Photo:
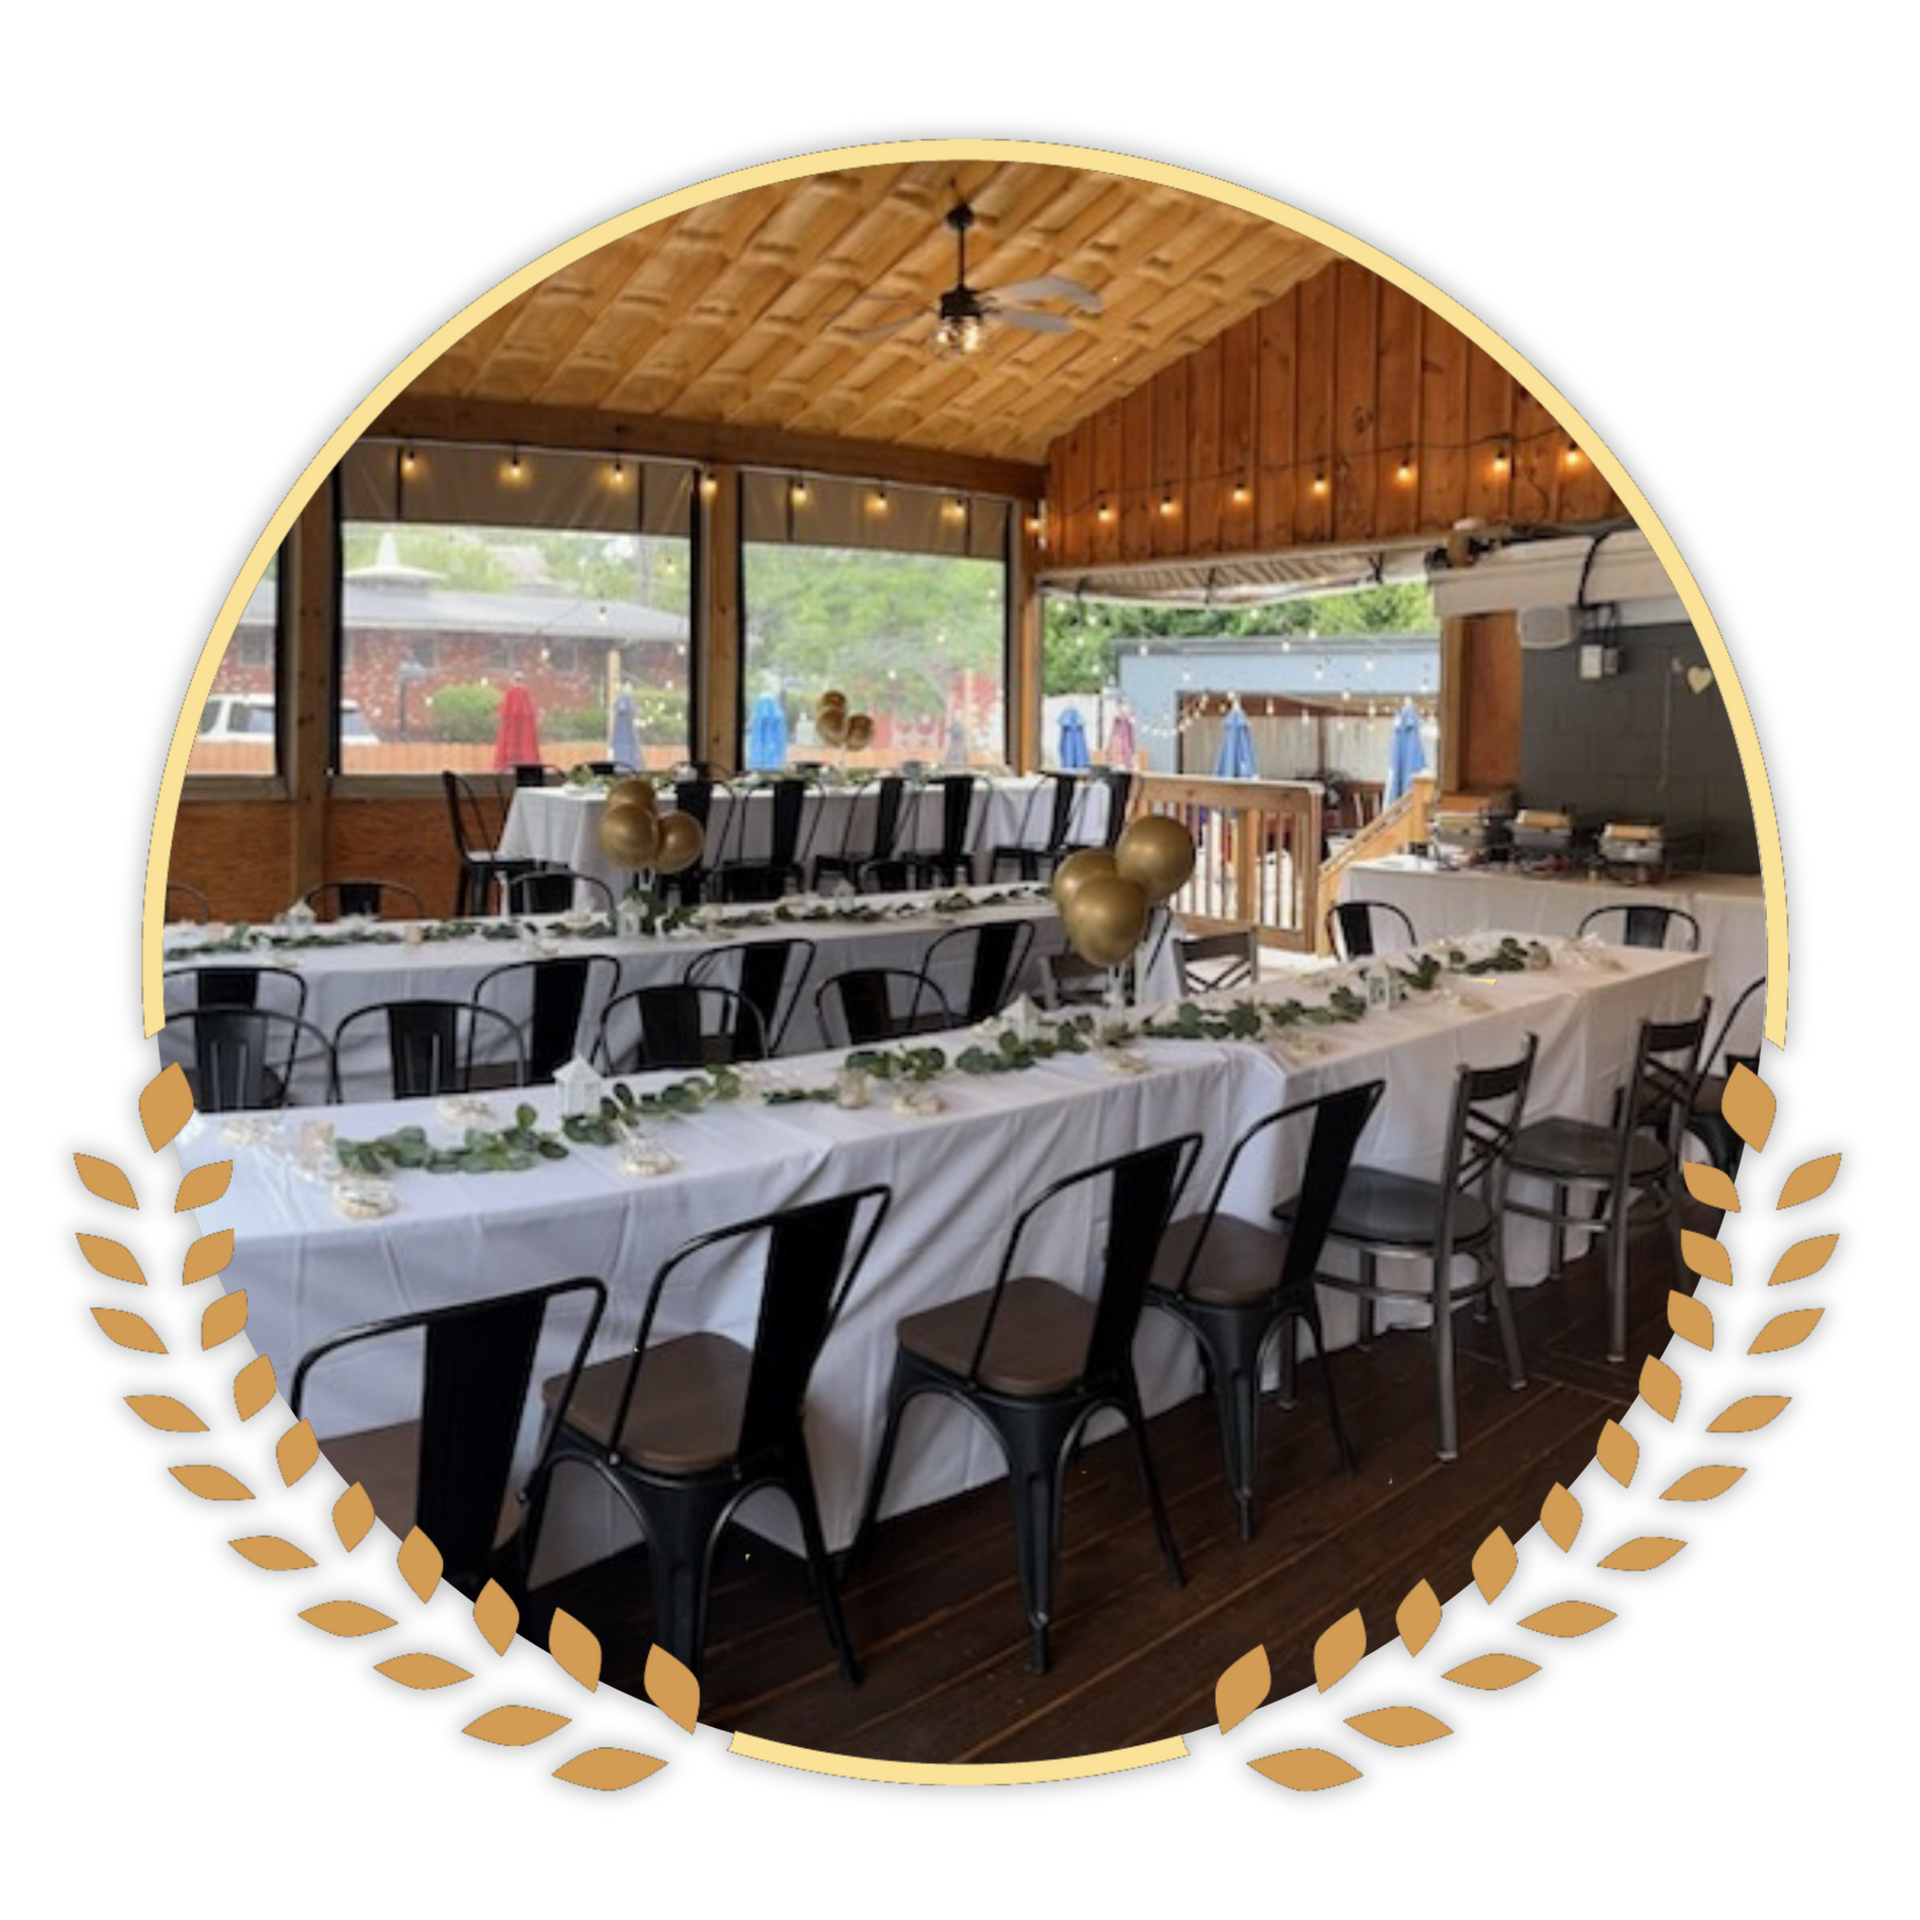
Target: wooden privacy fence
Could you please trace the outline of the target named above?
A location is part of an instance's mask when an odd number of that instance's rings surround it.
[[[1171,904],[1184,923],[1198,931],[1252,926],[1262,943],[1303,951],[1314,950],[1322,829],[1319,789],[1312,784],[1148,774],[1137,777],[1135,812],[1165,813],[1184,822],[1194,837],[1198,856],[1192,878]]]

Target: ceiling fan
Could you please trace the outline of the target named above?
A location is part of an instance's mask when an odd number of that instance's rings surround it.
[[[968,286],[966,278],[966,241],[977,215],[965,201],[959,201],[947,215],[945,223],[956,235],[957,267],[956,283],[939,297],[934,310],[935,325],[929,342],[936,352],[957,357],[978,351],[990,326],[1006,326],[1033,332],[1064,333],[1073,331],[1072,321],[1057,314],[1034,310],[1036,303],[1053,299],[1089,316],[1102,311],[1100,295],[1076,281],[1051,273],[982,291]],[[924,307],[901,318],[872,327],[850,330],[851,339],[862,342],[884,338],[919,323],[927,316]]]

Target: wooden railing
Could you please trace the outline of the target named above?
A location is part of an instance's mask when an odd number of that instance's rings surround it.
[[[1314,950],[1322,826],[1318,787],[1305,783],[1203,778],[1148,774],[1136,778],[1134,811],[1169,814],[1185,822],[1194,837],[1198,855],[1192,880],[1171,903],[1181,920],[1196,931],[1252,927],[1263,944],[1304,951]]]
[[[1319,867],[1316,904],[1313,913],[1314,943],[1321,950],[1328,950],[1326,923],[1339,894],[1342,877],[1353,864],[1406,851],[1410,846],[1427,842],[1436,791],[1435,776],[1429,771],[1415,775],[1408,791],[1345,842]]]

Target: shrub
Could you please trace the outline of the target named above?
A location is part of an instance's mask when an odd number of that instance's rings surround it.
[[[432,731],[439,740],[457,743],[484,743],[493,741],[498,731],[498,714],[502,696],[500,688],[475,683],[457,683],[441,687],[432,696],[430,704]]]

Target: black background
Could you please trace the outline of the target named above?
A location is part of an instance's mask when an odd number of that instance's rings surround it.
[[[15,1657],[51,1676],[44,1792],[118,1835],[101,1859],[199,1821],[287,1888],[361,1879],[349,1834],[393,1834],[430,1879],[513,1856],[631,1859],[636,1832],[710,1852],[726,1804],[815,1833],[819,1859],[847,1862],[860,1834],[1059,1834],[1114,1885],[1140,1849],[1176,1847],[1179,1824],[1229,1809],[1303,1861],[1359,1832],[1458,1839],[1455,1869],[1488,1873],[1527,1833],[1632,1885],[1628,1858],[1661,1835],[1702,1830],[1758,1848],[1788,1781],[1792,1828],[1846,1822],[1854,1791],[1841,1785],[1877,1628],[1859,1480],[1873,1467],[1856,1426],[1873,1397],[1863,1360],[1869,1277],[1895,1277],[1869,1191],[1864,1072],[1841,1056],[1841,1024],[1891,1025],[1897,974],[1850,959],[1833,926],[1852,881],[1838,844],[1881,795],[1844,769],[1881,686],[1835,637],[1820,544],[1836,503],[1837,366],[1822,310],[1791,276],[1757,266],[1789,165],[1741,156],[1738,183],[1716,138],[1609,160],[1606,194],[1574,205],[1556,167],[1501,167],[1499,186],[1452,191],[1407,152],[1382,174],[1325,144],[1060,131],[1268,191],[1401,260],[1497,329],[1585,414],[1677,538],[1741,670],[1780,807],[1795,938],[1786,1088],[1824,1128],[1815,1150],[1846,1149],[1845,1220],[1826,1321],[1805,1352],[1789,1429],[1701,1538],[1619,1621],[1512,1696],[1472,1739],[1311,1800],[1196,1760],[1093,1786],[967,1795],[824,1784],[716,1758],[709,1742],[661,1745],[669,1772],[616,1800],[553,1786],[432,1725],[413,1696],[312,1657],[311,1640],[157,1468],[84,1309],[100,1294],[68,1237],[84,1210],[67,1151],[108,1152],[151,1065],[140,1039],[136,942],[152,796],[191,668],[256,534],[340,419],[423,337],[528,259],[662,191],[875,129],[848,119],[800,136],[702,136],[679,163],[639,160],[626,139],[584,164],[581,147],[485,127],[450,153],[446,135],[385,136],[378,167],[345,167],[330,147],[251,168],[226,142],[158,143],[138,161],[134,211],[70,254],[73,318],[57,354],[94,397],[97,430],[54,454],[75,494],[105,503],[76,545],[66,578],[114,616],[109,674],[63,664],[76,717],[110,706],[116,805],[74,846],[98,928],[53,1075],[65,1117],[52,1151],[56,1262],[43,1284],[55,1416],[36,1441],[38,1524],[14,1559]],[[797,1886],[785,1858],[720,1852],[749,1892],[763,1858]]]

